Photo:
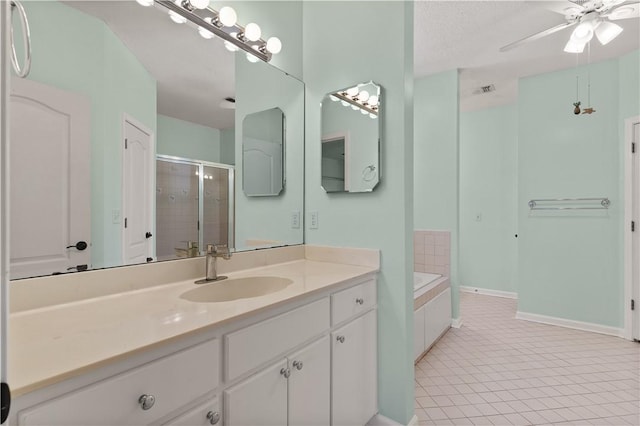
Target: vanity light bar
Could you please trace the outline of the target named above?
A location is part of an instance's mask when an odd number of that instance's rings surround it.
[[[366,102],[362,103],[358,101],[357,96],[352,97],[345,91],[341,92],[336,92],[331,95],[335,97],[342,101],[344,101],[350,104],[366,111],[371,114],[378,115],[378,105],[374,106],[370,105]]]
[[[223,26],[218,19],[219,13],[210,7],[202,9],[211,12],[214,16],[210,22],[195,13],[195,9],[189,10],[185,8],[173,1],[167,0],[155,0],[155,4],[158,4],[190,21],[199,27],[210,32],[235,46],[265,62],[269,62],[273,54],[267,50],[267,42],[261,38],[253,42],[244,37],[245,28],[237,24],[228,28],[229,33],[222,29]]]

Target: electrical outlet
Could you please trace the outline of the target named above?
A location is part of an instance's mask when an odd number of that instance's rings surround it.
[[[291,215],[291,228],[294,229],[299,229],[300,227],[300,212],[298,211],[293,211]]]
[[[482,221],[482,214],[480,213],[476,213],[476,218],[474,219],[478,222]]]
[[[117,224],[121,223],[121,215],[120,210],[116,209],[112,210],[112,224]]]
[[[319,227],[319,221],[318,212],[310,212],[310,219],[311,217],[310,224],[310,229],[318,229]]]

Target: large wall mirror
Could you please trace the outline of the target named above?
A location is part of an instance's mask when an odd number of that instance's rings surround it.
[[[194,25],[173,23],[163,6],[142,7],[134,1],[63,1],[49,0],[24,2],[31,29],[33,63],[27,79],[11,78],[10,121],[11,279],[31,277],[202,255],[207,243],[226,244],[238,251],[303,243],[303,231],[298,221],[292,227],[291,212],[303,210],[304,83],[264,62],[250,63],[244,53],[228,52],[220,39],[203,39]],[[287,188],[277,197],[247,197],[242,190],[242,122],[249,115],[277,108],[288,122],[282,139],[289,143],[281,158],[282,175],[288,176]]]
[[[379,154],[380,150],[381,96],[381,87],[371,81],[329,93],[322,100],[321,171],[322,186],[326,192],[372,192],[379,182],[380,176],[379,170],[380,166]]]

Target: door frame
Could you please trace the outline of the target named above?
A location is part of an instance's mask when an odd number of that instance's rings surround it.
[[[125,153],[126,125],[129,123],[149,136],[151,146],[149,159],[151,166],[149,172],[149,197],[147,201],[149,206],[147,219],[154,237],[156,233],[155,212],[155,205],[156,201],[155,197],[156,151],[156,144],[154,132],[141,122],[136,119],[128,113],[123,113],[122,117],[121,136],[121,198],[121,234],[121,257],[123,262],[123,266],[127,266],[125,253],[126,243],[124,221],[126,216],[127,206],[125,192]],[[150,239],[147,239],[147,250],[148,256],[156,260],[155,246]]]
[[[634,155],[640,155],[638,151],[640,146],[636,146],[636,153],[632,154],[631,148],[633,140],[633,128],[635,123],[640,123],[640,115],[627,118],[624,122],[624,141],[623,145],[624,155],[624,220],[623,224],[624,244],[624,301],[623,305],[624,315],[624,338],[628,340],[633,340],[633,313],[629,306],[634,296],[633,269],[633,235],[630,229],[630,224],[633,219],[633,165]],[[636,310],[640,310],[640,305],[637,305]],[[635,232],[640,234],[640,228]],[[640,299],[635,302],[640,304]]]
[[[340,140],[344,140],[345,151],[344,166],[344,188],[345,192],[348,192],[350,188],[350,166],[349,168],[351,152],[350,147],[350,131],[338,131],[321,136],[321,143],[325,143]],[[320,158],[320,162],[322,162],[322,152]]]

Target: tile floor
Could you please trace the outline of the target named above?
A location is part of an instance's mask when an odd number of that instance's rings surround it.
[[[516,309],[516,300],[461,293],[462,328],[450,330],[416,366],[416,412],[420,425],[522,425],[555,424],[594,425],[640,425],[640,344],[613,337],[513,319]]]

